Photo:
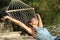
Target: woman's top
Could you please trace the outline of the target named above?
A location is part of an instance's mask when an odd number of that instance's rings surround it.
[[[47,29],[42,27],[43,28],[37,27],[36,30],[37,34],[36,32],[36,39],[39,40],[56,40],[54,39],[58,36],[53,36],[49,33]]]

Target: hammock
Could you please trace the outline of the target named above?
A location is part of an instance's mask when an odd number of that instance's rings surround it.
[[[34,18],[32,17],[36,18],[34,8],[33,8],[21,1],[17,0],[12,0],[9,5],[6,11],[10,17],[14,18],[26,24],[27,26],[28,22],[29,20],[30,22],[31,18]]]
[[[35,18],[36,18],[34,8],[31,7],[23,2],[19,0],[12,0],[9,5],[6,11],[9,16],[22,22],[28,26],[28,21],[32,20],[30,19],[34,17]],[[18,31],[22,30],[24,34],[24,30],[23,29],[19,27],[17,29],[16,23],[14,26],[15,30],[20,30]]]

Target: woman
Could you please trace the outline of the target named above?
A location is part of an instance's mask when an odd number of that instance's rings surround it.
[[[60,37],[54,36],[51,35],[46,28],[43,28],[43,24],[41,18],[39,14],[36,14],[36,15],[38,19],[34,18],[33,17],[29,23],[29,25],[30,25],[35,29],[36,33],[32,32],[34,30],[32,29],[31,28],[27,26],[23,23],[22,22],[12,18],[8,16],[4,16],[2,19],[2,20],[6,20],[6,19],[10,20],[24,29],[30,34],[35,36],[37,40],[60,40],[59,37],[60,39]]]

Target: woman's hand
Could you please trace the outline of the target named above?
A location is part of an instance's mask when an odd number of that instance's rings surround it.
[[[39,27],[43,27],[43,25],[41,17],[39,14],[36,14],[38,21],[38,25]]]
[[[5,16],[2,18],[0,19],[3,20],[3,21],[9,18],[9,16]]]
[[[35,15],[40,17],[40,15],[38,14]]]

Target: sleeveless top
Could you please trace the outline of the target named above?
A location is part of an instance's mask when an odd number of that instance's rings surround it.
[[[47,29],[42,27],[43,28],[37,27],[36,30],[36,39],[39,40],[55,40],[57,36],[52,36]]]

